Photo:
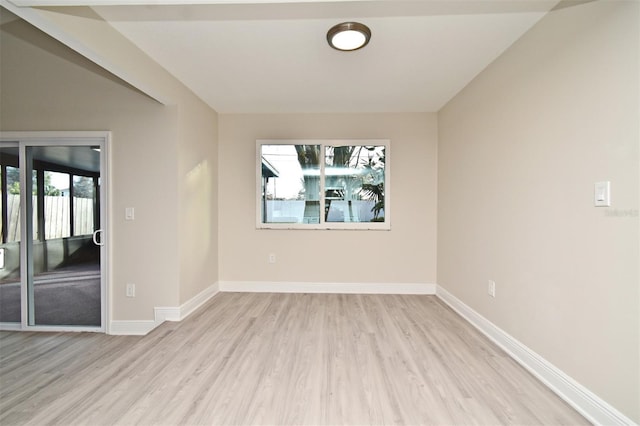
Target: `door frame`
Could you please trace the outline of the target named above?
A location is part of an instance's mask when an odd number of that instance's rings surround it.
[[[110,163],[111,131],[0,131],[0,141],[17,142],[20,150],[21,176],[21,186],[25,184],[23,171],[25,146],[70,145],[91,145],[100,146],[100,218],[101,240],[103,244],[100,248],[101,264],[100,268],[101,294],[101,327],[52,325],[28,325],[27,288],[27,276],[25,269],[27,265],[27,244],[21,244],[20,252],[21,270],[21,323],[2,323],[0,329],[8,329],[28,331],[81,332],[108,332],[111,314],[111,303],[110,299],[111,289],[110,277],[111,265],[111,239],[110,235],[111,221],[110,209],[111,199],[109,188],[111,183],[110,175]],[[21,220],[21,235],[27,235],[26,222]],[[21,203],[21,217],[26,217],[26,203]]]

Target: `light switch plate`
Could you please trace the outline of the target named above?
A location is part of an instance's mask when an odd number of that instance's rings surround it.
[[[594,205],[598,207],[605,206],[611,206],[610,187],[610,181],[602,181],[594,183]]]
[[[135,211],[133,207],[128,207],[126,208],[125,209],[125,220],[134,220],[135,218]]]

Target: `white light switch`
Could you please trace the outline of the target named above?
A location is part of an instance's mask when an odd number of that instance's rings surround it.
[[[135,297],[135,284],[131,283],[127,283],[126,286],[126,296],[129,297]]]
[[[596,182],[594,186],[594,206],[611,206],[610,193],[610,181],[602,181],[600,182]]]
[[[126,208],[125,209],[125,220],[134,220],[135,218],[135,212],[133,207],[128,207]]]

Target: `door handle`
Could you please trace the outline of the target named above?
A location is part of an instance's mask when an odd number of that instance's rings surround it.
[[[98,234],[102,234],[103,232],[103,230],[101,229],[97,229],[99,230],[94,231],[92,235],[93,243],[98,246],[104,246],[104,242],[98,241]]]

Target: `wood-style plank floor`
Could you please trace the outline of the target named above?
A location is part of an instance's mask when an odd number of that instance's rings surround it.
[[[39,425],[247,425],[258,424],[283,425],[371,425],[375,424],[436,425],[517,425],[585,424],[589,423],[434,296],[220,293],[181,323],[165,323],[145,337],[76,333],[44,333],[0,332],[0,425],[26,424]]]

